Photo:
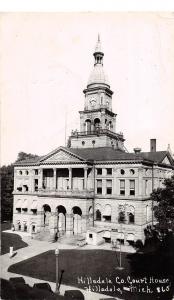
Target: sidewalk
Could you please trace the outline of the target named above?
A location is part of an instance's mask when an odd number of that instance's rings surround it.
[[[16,255],[12,258],[9,257],[9,253],[2,255],[0,261],[1,259],[1,278],[7,279],[7,280],[11,277],[16,277],[21,276],[20,274],[16,274],[9,272],[8,271],[9,266],[11,265],[32,257],[47,251],[51,250],[55,250],[56,248],[63,249],[98,249],[102,249],[107,250],[106,245],[102,247],[98,246],[97,247],[89,245],[87,245],[83,247],[62,244],[57,242],[58,243],[52,243],[45,241],[39,241],[31,239],[31,238],[28,233],[21,232],[19,235],[22,237],[23,241],[27,243],[29,247],[22,248],[17,250],[17,255]],[[79,291],[80,289],[83,294],[84,294],[85,300],[98,300],[104,298],[111,298],[111,296],[104,295],[86,291],[78,288]],[[41,282],[47,282],[42,280],[22,275],[28,285],[29,284],[32,287],[34,283]],[[60,295],[64,295],[65,290],[72,289],[77,289],[77,287],[68,286],[63,284],[61,284],[60,289]],[[56,286],[55,282],[51,282],[47,281],[50,285],[53,291],[55,290],[55,286]],[[15,233],[10,230],[9,230],[5,232]],[[114,298],[118,300],[120,299],[118,298]],[[110,249],[111,251],[111,247],[110,245]]]

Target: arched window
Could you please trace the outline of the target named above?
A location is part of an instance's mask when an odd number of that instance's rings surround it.
[[[130,212],[128,216],[129,220],[129,223],[134,223],[134,215],[131,213]]]
[[[99,209],[97,209],[96,212],[96,221],[101,221],[101,213]]]
[[[109,120],[108,129],[110,130],[114,129],[113,128],[112,122],[110,121]]]
[[[25,232],[27,232],[27,223],[25,221],[24,226],[25,227],[23,227]]]
[[[96,221],[101,221],[101,205],[97,204],[96,207],[95,217]]]
[[[135,221],[135,210],[133,206],[129,206],[128,209],[128,222],[130,223],[134,223]]]
[[[84,130],[88,133],[91,132],[91,120],[89,119],[88,118],[85,122],[86,126],[86,130]]]
[[[94,127],[95,131],[99,130],[100,126],[100,120],[101,119],[98,118],[94,119]]]
[[[123,211],[119,211],[118,216],[118,222],[120,223],[124,223],[125,221],[125,212]]]

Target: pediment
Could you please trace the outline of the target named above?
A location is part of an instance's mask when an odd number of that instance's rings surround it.
[[[171,165],[171,163],[168,157],[166,156],[168,155],[166,155],[162,162],[163,163],[169,165]]]
[[[73,154],[62,149],[59,149],[49,154],[42,159],[42,163],[58,163],[65,162],[63,163],[68,162],[78,162],[82,160],[83,159],[81,159]]]

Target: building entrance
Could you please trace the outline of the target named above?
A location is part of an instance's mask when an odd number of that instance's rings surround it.
[[[73,235],[77,235],[82,233],[82,212],[80,208],[76,206],[77,207],[73,207]]]
[[[63,235],[66,233],[66,210],[64,206],[58,206],[57,209],[57,223],[56,230],[58,234],[62,236]]]
[[[43,206],[43,216],[44,220],[43,218],[44,227],[49,227],[49,225],[51,214],[51,210],[50,206],[46,204],[46,205]]]

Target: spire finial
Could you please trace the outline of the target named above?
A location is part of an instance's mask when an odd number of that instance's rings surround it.
[[[100,35],[98,32],[97,44],[96,42],[95,52],[102,52],[101,46],[101,42]]]
[[[100,34],[98,32],[98,42],[100,42]]]

